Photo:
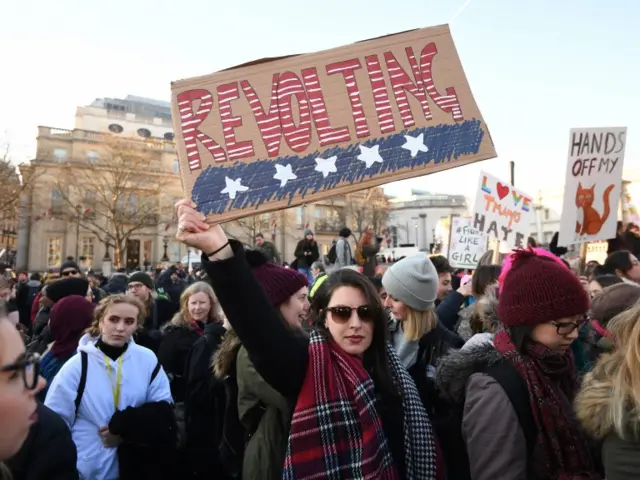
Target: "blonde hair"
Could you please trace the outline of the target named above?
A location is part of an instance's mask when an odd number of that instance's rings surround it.
[[[410,341],[417,341],[423,336],[435,328],[437,324],[437,317],[434,310],[432,309],[424,311],[417,311],[413,309],[405,304],[407,314],[405,319],[403,320],[402,325],[405,340]]]
[[[189,314],[188,307],[189,298],[195,294],[200,293],[204,293],[208,296],[210,303],[210,308],[208,314],[208,322],[222,322],[223,313],[217,298],[212,288],[208,283],[200,281],[193,284],[186,289],[182,294],[180,298],[180,310],[171,320],[170,325],[186,328],[193,328],[192,324],[192,320]]]
[[[588,428],[595,423],[593,419],[599,413],[604,414],[608,421],[596,425],[597,428],[590,428],[592,434],[597,438],[602,438],[613,431],[622,439],[630,437],[636,440],[640,440],[640,303],[618,315],[608,324],[608,329],[615,339],[616,346],[614,351],[601,357],[593,370],[585,378],[582,389],[576,400],[576,408],[579,420]]]
[[[133,296],[121,294],[109,296],[100,301],[94,311],[94,318],[92,324],[85,332],[94,337],[100,336],[100,329],[99,325],[109,308],[114,305],[123,304],[127,304],[136,307],[138,310],[137,322],[138,328],[142,327],[147,314],[146,308],[140,300]]]

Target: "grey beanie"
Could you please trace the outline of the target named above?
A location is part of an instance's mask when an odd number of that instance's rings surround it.
[[[438,273],[432,262],[424,252],[405,258],[394,264],[385,272],[382,281],[383,286],[388,294],[395,299],[399,300],[416,311],[424,311],[432,309],[436,299],[439,280]]]

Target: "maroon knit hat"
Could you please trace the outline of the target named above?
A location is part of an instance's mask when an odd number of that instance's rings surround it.
[[[551,321],[583,314],[589,309],[589,299],[579,279],[566,267],[549,258],[537,254],[532,250],[518,250],[512,254],[512,266],[500,287],[500,292],[498,306],[498,315],[501,323],[508,326],[535,325]]]
[[[296,270],[282,267],[272,263],[268,263],[266,258],[261,252],[252,250],[247,250],[246,255],[247,260],[252,269],[254,275],[266,294],[270,302],[274,307],[278,307],[287,300],[299,290],[304,287],[309,285],[307,277]]]

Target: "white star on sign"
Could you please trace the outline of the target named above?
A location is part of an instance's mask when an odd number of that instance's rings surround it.
[[[422,152],[426,153],[429,149],[424,143],[424,134],[422,133],[415,137],[405,135],[406,143],[401,147],[404,149],[409,150],[411,154],[411,158],[415,158],[418,152]]]
[[[287,166],[283,166],[276,163],[276,173],[273,178],[281,181],[280,187],[284,187],[289,180],[293,180],[297,178],[297,177],[292,171],[291,163],[286,165]]]
[[[335,163],[338,156],[333,156],[326,159],[319,157],[315,159],[316,163],[315,171],[321,172],[325,178],[331,173],[337,173],[337,169]]]
[[[221,194],[228,194],[230,199],[235,199],[237,192],[244,192],[250,189],[246,186],[241,185],[241,177],[235,180],[229,179],[231,178],[225,176],[225,182],[226,186],[221,192]]]
[[[360,145],[359,146],[361,154],[356,158],[366,163],[366,168],[370,168],[375,162],[383,163],[383,159],[379,153],[379,144],[372,147],[367,147]]]

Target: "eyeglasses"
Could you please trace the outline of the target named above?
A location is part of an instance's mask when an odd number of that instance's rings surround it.
[[[131,283],[128,285],[128,289],[133,290],[141,288],[146,285],[140,283]]]
[[[558,335],[565,336],[571,334],[574,330],[583,328],[582,327],[586,324],[587,320],[583,318],[577,321],[571,322],[560,322],[552,321],[551,324],[556,327],[557,333]]]
[[[27,390],[34,390],[37,386],[39,377],[40,365],[40,355],[36,353],[28,355],[23,355],[14,363],[0,367],[0,372],[13,372],[17,373],[21,372],[23,380],[24,386]]]
[[[331,312],[333,319],[337,322],[341,323],[345,323],[349,321],[352,315],[352,313],[355,309],[360,320],[367,322],[373,321],[374,315],[372,308],[366,305],[363,305],[358,307],[340,306],[329,307],[325,310]]]
[[[65,276],[75,275],[79,272],[76,270],[67,270],[62,272],[61,271],[61,275],[67,277]]]

